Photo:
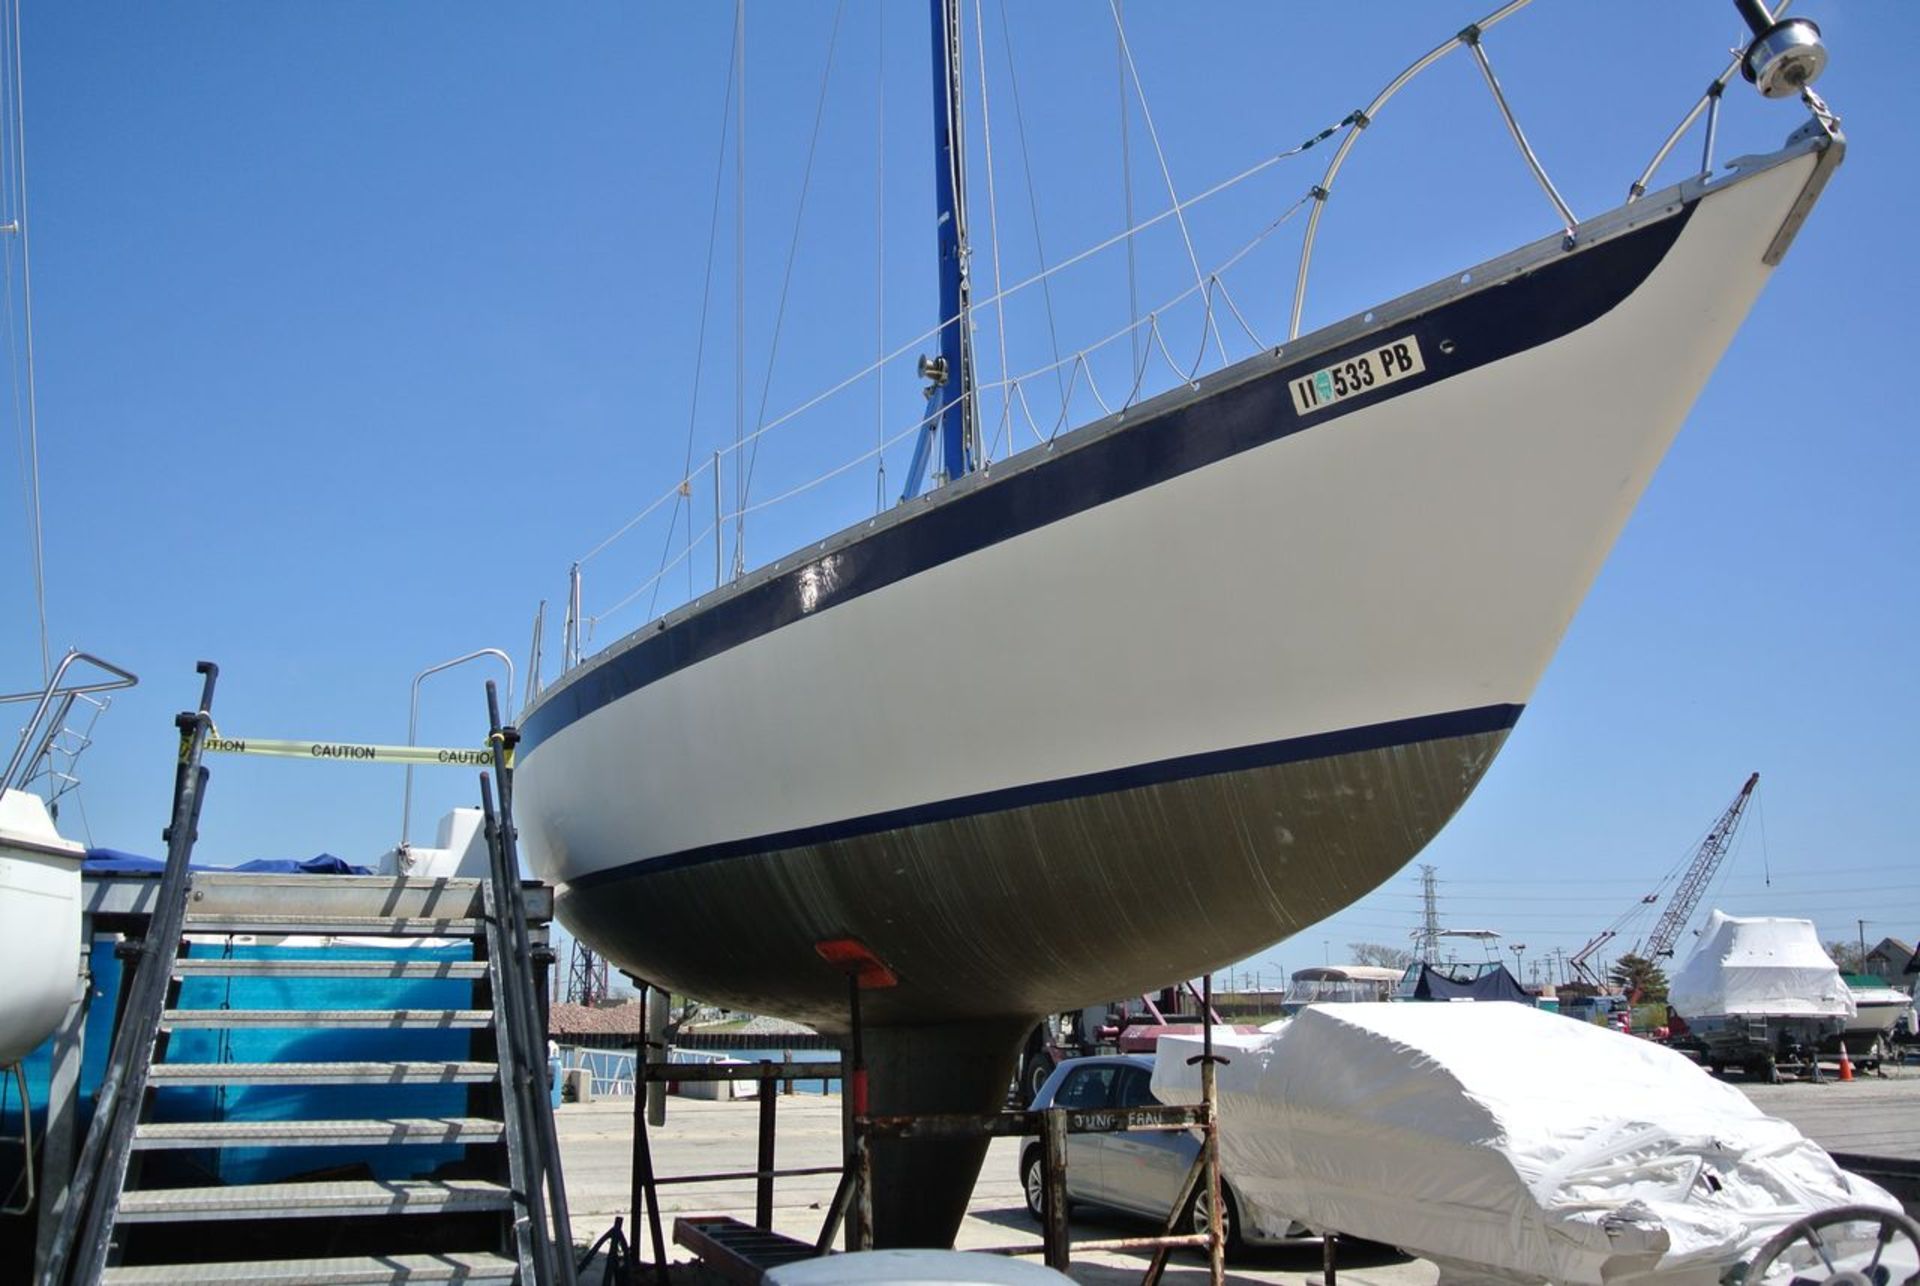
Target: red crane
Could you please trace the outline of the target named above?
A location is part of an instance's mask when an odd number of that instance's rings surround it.
[[[1754,771],[1706,835],[1685,874],[1647,941],[1643,958],[1652,961],[1672,956],[1675,943],[1696,909],[1712,878],[1729,850],[1747,804],[1759,780],[1759,773]]]
[[[1675,943],[1692,916],[1728,851],[1759,776],[1755,771],[1704,837],[1642,951],[1637,945],[1634,953],[1652,962],[1673,955]],[[1601,931],[1567,961],[1581,977],[1598,987],[1603,981],[1586,963],[1593,954],[1617,936],[1626,923],[1660,900],[1658,893],[1650,893],[1611,926]],[[1631,999],[1638,1002],[1637,990]]]

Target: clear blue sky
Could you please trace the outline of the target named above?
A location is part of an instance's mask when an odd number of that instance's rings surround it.
[[[100,10],[30,3],[23,29],[51,635],[129,665],[144,681],[108,714],[67,822],[99,844],[156,851],[171,781],[171,714],[194,699],[196,657],[223,664],[218,723],[229,734],[400,741],[414,672],[474,647],[501,646],[523,666],[536,601],[563,599],[568,567],[735,431],[733,155],[722,156],[731,6],[376,4],[250,6],[209,2]],[[1690,418],[1487,782],[1421,859],[1438,865],[1446,922],[1501,930],[1530,956],[1580,945],[1679,861],[1753,768],[1763,793],[1717,903],[1733,912],[1813,915],[1825,937],[1920,934],[1909,782],[1916,715],[1916,429],[1909,407],[1917,156],[1910,59],[1920,21],[1910,4],[1806,4],[1834,48],[1824,92],[1845,118],[1853,152]],[[803,217],[797,214],[836,7],[759,3],[748,9],[745,419],[777,417],[934,324],[926,30],[922,5],[848,2],[840,18]],[[1126,27],[1175,189],[1189,196],[1338,119],[1482,5],[1166,5],[1132,0]],[[1552,223],[1464,55],[1454,55],[1387,108],[1341,175],[1316,254],[1307,325],[1321,324],[1550,231]],[[994,230],[1006,283],[1035,270],[1034,206],[1050,263],[1122,229],[1119,69],[1105,3],[985,8],[993,208],[969,6],[975,275],[990,294]],[[1584,5],[1543,0],[1488,36],[1497,71],[1562,191],[1581,215],[1609,208],[1723,61],[1740,28],[1729,3]],[[327,850],[369,859],[398,837],[399,770],[218,760],[201,847],[211,861]],[[765,439],[748,497],[761,502],[850,459],[918,414],[911,351]],[[1219,264],[1319,179],[1321,148],[1196,209],[1189,224],[1202,267]],[[30,687],[39,667],[14,451],[0,479],[0,688]],[[1269,970],[1341,958],[1349,941],[1405,942],[1419,909],[1412,868],[1374,896],[1254,962]],[[872,510],[872,464],[748,519],[749,566]],[[1126,259],[1112,249],[1055,282],[1053,329],[1069,353],[1127,322]],[[1283,333],[1300,226],[1284,225],[1225,278],[1261,338]],[[669,505],[586,566],[588,608],[606,614],[687,530]],[[470,744],[482,733],[477,673],[429,683],[421,739]],[[1731,88],[1719,156],[1773,147],[1802,116]],[[1141,309],[1177,293],[1193,272],[1169,222],[1136,242]],[[1010,365],[1023,372],[1051,362],[1046,299],[1031,289],[1008,301]],[[1166,208],[1166,188],[1137,100],[1129,116],[1135,219]],[[461,773],[421,773],[415,839],[475,785]],[[703,367],[695,365],[717,165],[723,177]],[[1166,343],[1185,361],[1201,335],[1193,306],[1166,314]],[[596,647],[645,622],[646,598],[597,626]],[[1046,375],[1024,385],[1043,424],[1060,388]],[[1126,347],[1124,339],[1095,359],[1107,396]],[[796,222],[801,236],[776,347],[776,320]],[[710,478],[693,487],[696,526],[710,522]],[[991,377],[1000,341],[989,317],[979,341]],[[1691,138],[1664,177],[1693,168]],[[711,545],[686,564],[710,578]],[[934,688],[885,698],[940,703]],[[658,606],[686,592],[682,566]]]

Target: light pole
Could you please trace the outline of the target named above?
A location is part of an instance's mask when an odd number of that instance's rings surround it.
[[[1522,954],[1526,948],[1526,944],[1522,943],[1510,944],[1508,948],[1515,956],[1515,966],[1514,970],[1515,982],[1519,981],[1522,975]]]

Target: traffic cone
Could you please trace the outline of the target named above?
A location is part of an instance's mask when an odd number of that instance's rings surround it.
[[[1838,1079],[1842,1082],[1849,1082],[1854,1080],[1854,1068],[1843,1040],[1840,1045]]]

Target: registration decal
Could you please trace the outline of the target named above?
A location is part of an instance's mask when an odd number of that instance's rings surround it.
[[[1380,344],[1336,364],[1291,381],[1290,386],[1295,410],[1301,417],[1325,409],[1346,399],[1423,372],[1425,368],[1417,338],[1411,334],[1402,338]]]

